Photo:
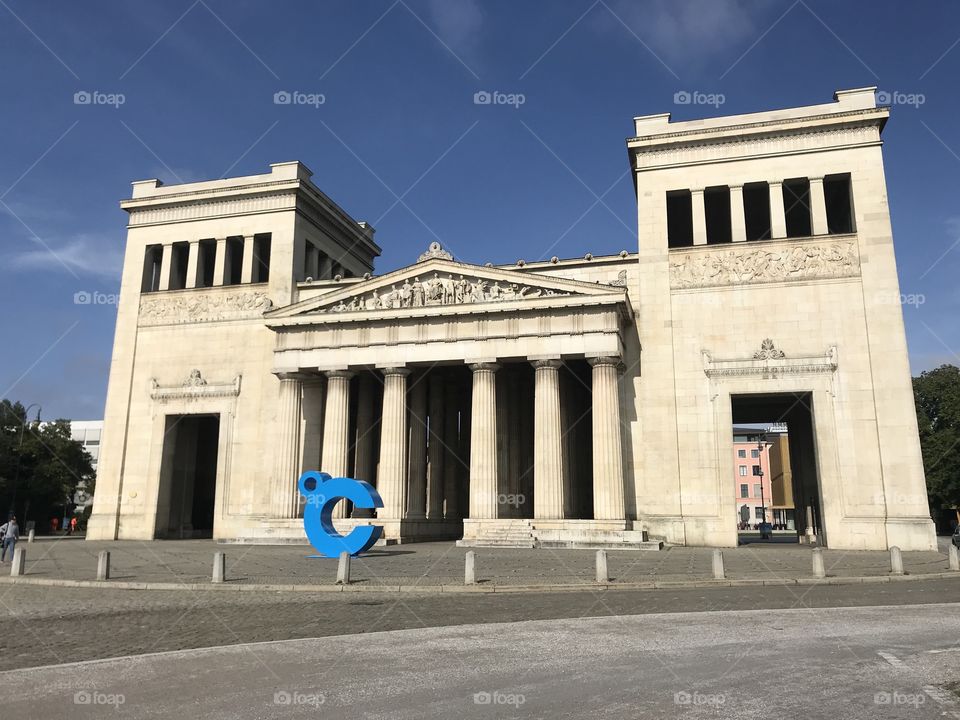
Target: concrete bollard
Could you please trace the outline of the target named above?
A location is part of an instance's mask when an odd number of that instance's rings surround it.
[[[720,580],[725,579],[725,573],[723,555],[722,551],[718,549],[714,549],[712,556],[712,570],[714,579]]]
[[[350,571],[351,555],[346,551],[342,551],[339,556],[337,579],[337,584],[350,584]]]
[[[826,573],[823,556],[823,551],[821,547],[817,547],[812,549],[812,556],[813,576],[817,578],[826,578]]]
[[[221,552],[215,552],[214,557],[212,579],[212,583],[223,583],[225,580],[225,553]]]
[[[596,551],[596,557],[595,561],[596,569],[596,583],[609,583],[610,579],[608,569],[607,554],[605,550],[600,549]]]
[[[891,546],[889,550],[890,554],[891,574],[896,575],[903,575],[904,573],[901,549],[897,546]]]
[[[465,561],[465,579],[464,581],[466,585],[471,585],[476,584],[476,577],[475,570],[476,572],[475,552],[471,550],[466,552]]]
[[[33,529],[29,530],[28,535],[27,542],[29,543],[33,543],[35,538],[35,531],[36,530]]]
[[[960,550],[956,545],[951,544],[948,551],[949,559],[949,569],[953,571],[960,571]]]
[[[97,577],[96,576],[97,581],[104,581],[109,580],[110,574],[110,551],[102,551],[98,554]]]
[[[24,576],[25,562],[26,556],[25,549],[21,546],[17,545],[14,549],[11,571],[11,577]]]

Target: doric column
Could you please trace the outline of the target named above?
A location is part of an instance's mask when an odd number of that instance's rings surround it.
[[[344,477],[348,471],[350,380],[354,373],[344,370],[326,371],[327,383],[327,392],[324,422],[321,471],[329,474],[333,477]],[[346,517],[346,501],[340,501],[335,508],[332,516],[339,518]]]
[[[534,507],[535,519],[563,519],[565,502],[564,493],[563,449],[561,427],[559,379],[558,371],[561,364],[558,359],[534,360],[535,376],[535,413],[534,426],[535,436],[534,459]]]
[[[421,372],[412,380],[409,395],[410,406],[408,419],[409,427],[407,511],[406,517],[413,519],[424,519],[426,515],[426,447],[427,419],[427,384],[424,376]]]
[[[214,273],[214,277],[213,286],[224,286],[226,275],[226,248],[227,242],[226,238],[217,238],[216,243]]]
[[[275,456],[273,480],[271,491],[272,518],[296,518],[299,506],[298,483],[301,468],[300,441],[301,419],[301,395],[302,391],[300,377],[294,373],[277,373],[280,382],[277,418],[277,443],[274,450]]]
[[[443,497],[445,448],[443,443],[444,409],[443,395],[444,389],[444,377],[441,371],[437,369],[430,370],[429,383],[429,467],[427,517],[431,519],[443,519]]]
[[[691,189],[692,210],[693,240],[694,245],[703,245],[707,244],[706,222],[704,198],[704,189]]]
[[[254,236],[248,235],[243,237],[243,254],[241,268],[241,283],[247,284],[252,282],[253,273],[254,251]]]
[[[498,474],[496,374],[499,364],[484,362],[470,365],[473,375],[471,426],[470,469],[470,520],[497,518]]]
[[[189,244],[188,256],[187,273],[185,280],[185,288],[190,289],[197,287],[198,271],[199,247],[199,241],[191,241]]]
[[[363,371],[358,378],[357,421],[353,478],[365,481],[375,486],[376,460],[374,453],[377,409],[375,404],[377,399],[376,392],[377,379],[368,371]],[[353,516],[359,518],[373,518],[374,513],[372,508],[360,508],[354,507]]]
[[[771,227],[771,238],[776,239],[785,238],[787,235],[782,181],[769,181],[769,195]]]
[[[444,459],[443,463],[444,471],[444,519],[449,520],[461,519],[459,504],[460,479],[462,464],[459,452],[460,444],[459,434],[460,394],[459,379],[452,377],[448,377],[444,385],[446,399],[444,411],[443,437]]]
[[[594,520],[621,520],[625,518],[624,485],[618,380],[620,359],[613,357],[602,357],[589,360],[592,367],[593,482]]]
[[[384,380],[383,407],[381,423],[380,463],[378,475],[378,489],[385,506],[378,511],[378,518],[403,519],[406,504],[407,452],[407,419],[406,394],[407,380],[410,370],[403,367],[383,368]]]
[[[733,242],[739,242],[746,241],[745,209],[743,199],[743,189],[742,185],[733,185],[729,186],[731,222],[731,236]]]
[[[171,243],[164,243],[162,247],[162,256],[160,274],[159,290],[164,291],[169,290],[172,270],[172,252],[173,248]]]
[[[809,199],[811,215],[811,227],[813,235],[824,235],[829,233],[826,210],[823,181],[823,177],[809,177]]]

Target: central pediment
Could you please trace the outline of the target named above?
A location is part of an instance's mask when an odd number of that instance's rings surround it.
[[[519,305],[560,304],[575,304],[579,301],[626,302],[625,288],[554,277],[517,270],[474,265],[440,257],[432,257],[390,273],[346,286],[265,314],[266,320],[281,324],[284,319],[344,319],[348,316],[365,319],[386,315],[403,315],[418,316],[439,313],[475,312],[483,309],[494,311]]]

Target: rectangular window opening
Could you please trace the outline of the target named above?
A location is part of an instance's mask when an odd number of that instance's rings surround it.
[[[850,173],[824,176],[823,187],[827,218],[828,230],[829,234],[842,234],[854,232],[852,206],[852,190]]]
[[[810,184],[807,178],[785,179],[782,184],[783,192],[783,200],[786,223],[787,237],[806,237],[811,235]]]
[[[692,200],[690,190],[668,191],[666,195],[668,248],[688,247],[693,245],[693,233]]]
[[[163,249],[161,244],[155,244],[146,246],[145,253],[141,292],[155,292],[159,290],[160,286],[160,275],[162,260]]]
[[[241,283],[242,279],[242,267],[244,248],[244,241],[242,237],[231,237],[227,239],[225,263],[224,285],[236,285]]]
[[[745,219],[746,239],[750,241],[755,240],[766,240],[772,238],[771,225],[769,184],[765,182],[745,183],[743,189],[743,196]]]
[[[703,194],[706,225],[707,245],[728,243],[732,242],[730,195],[729,187],[725,186],[706,187]]]
[[[271,234],[255,235],[253,253],[253,273],[252,282],[257,283],[269,282],[271,242]]]
[[[189,261],[189,254],[190,242],[177,242],[172,244],[171,253],[171,269],[169,283],[169,290],[179,290],[186,288],[187,273]]]
[[[199,241],[198,254],[197,283],[197,287],[212,287],[214,283],[214,276],[216,257],[216,251],[217,241],[214,239],[205,239]]]

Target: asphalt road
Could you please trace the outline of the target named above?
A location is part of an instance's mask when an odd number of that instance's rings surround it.
[[[0,692],[4,717],[31,718],[68,717],[339,718],[459,718],[692,718],[696,717],[846,719],[960,717],[960,706],[951,686],[960,679],[960,615],[955,604],[914,606],[674,613],[462,625],[191,650],[0,673]]]

